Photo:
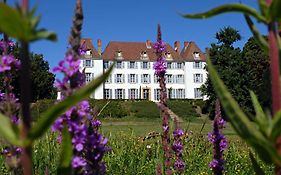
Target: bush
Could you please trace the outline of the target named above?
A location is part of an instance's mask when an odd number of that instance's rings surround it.
[[[200,117],[200,116],[196,111],[197,106],[193,104],[195,104],[194,100],[169,100],[168,103],[168,107],[177,115],[181,118],[187,120],[189,120],[195,117]]]
[[[131,101],[131,107],[130,112],[134,114],[133,115],[139,118],[159,118],[160,116],[160,112],[157,106],[154,102],[150,101]]]
[[[92,108],[98,113],[100,113],[99,117],[106,118],[106,117],[121,118],[129,115],[129,113],[124,104],[124,101],[120,100],[97,100],[91,99],[89,100]]]
[[[48,109],[49,107],[53,106],[56,100],[54,99],[45,99],[41,100],[38,100],[35,104],[34,102],[31,106],[31,113],[32,119],[33,121],[37,121],[41,113],[42,113]]]

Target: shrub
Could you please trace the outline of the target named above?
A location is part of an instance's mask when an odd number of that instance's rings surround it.
[[[31,113],[32,119],[33,121],[37,121],[41,113],[42,113],[48,109],[49,107],[53,106],[56,100],[52,99],[45,99],[41,100],[38,100],[35,104],[34,102],[31,106]]]
[[[157,106],[154,102],[150,101],[146,101],[142,100],[143,101],[131,101],[131,107],[130,112],[134,114],[133,115],[139,118],[159,118],[160,116],[160,112]]]
[[[197,106],[194,105],[194,100],[169,100],[168,103],[168,107],[177,115],[181,118],[186,119],[184,120],[189,120],[195,117],[200,117],[200,116],[196,111]]]
[[[123,104],[125,102],[121,100],[98,100],[90,99],[90,103],[92,108],[98,113],[100,113],[99,116],[100,117],[104,118],[109,117],[117,118],[121,118],[129,115],[129,113],[127,109],[126,109]]]

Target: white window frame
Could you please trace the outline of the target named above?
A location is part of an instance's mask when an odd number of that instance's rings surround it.
[[[105,82],[107,84],[113,83],[112,82],[112,75],[110,74]]]
[[[167,84],[171,84],[174,83],[174,76],[171,74],[166,74],[166,82]]]
[[[202,92],[201,92],[200,88],[194,88],[194,97],[195,99],[199,99],[203,98]]]
[[[160,89],[154,89],[154,100],[156,101],[160,101]]]
[[[107,99],[112,99],[112,89],[104,89],[104,98]]]
[[[128,74],[128,83],[134,84],[138,83],[138,74]]]
[[[193,74],[194,82],[195,83],[202,83],[203,81],[203,74],[197,73],[195,74]]]
[[[125,99],[125,89],[115,89],[115,99]]]
[[[134,88],[130,89],[128,89],[128,99],[138,99],[138,89]]]
[[[120,83],[125,83],[125,78],[124,74],[115,74],[115,83],[122,84]]]
[[[128,69],[137,69],[138,68],[137,63],[136,61],[129,61],[128,64]]]
[[[141,77],[141,82],[145,84],[149,84],[151,82],[151,78],[150,74],[142,74]]]
[[[203,65],[202,67],[202,62],[198,61],[194,61],[196,62],[193,62],[193,68],[196,69],[202,69]]]

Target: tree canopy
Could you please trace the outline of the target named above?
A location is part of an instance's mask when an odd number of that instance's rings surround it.
[[[48,62],[44,60],[44,56],[42,54],[38,54],[30,53],[31,69],[30,74],[31,72],[31,85],[32,99],[31,97],[32,102],[36,101],[40,99],[44,99],[48,98],[48,99],[57,97],[56,96],[56,90],[53,85],[55,80],[55,75],[49,71],[49,64]],[[13,71],[12,69],[12,85],[14,88],[13,90],[17,97],[20,97],[20,85],[19,80],[20,76],[19,71]],[[15,57],[19,59],[19,47],[17,43],[11,50],[9,54],[13,54]],[[0,83],[0,88],[3,89],[3,88],[2,80]],[[3,77],[3,76],[4,75],[0,74],[1,81]]]
[[[234,47],[233,44],[241,39],[241,36],[238,31],[230,27],[225,27],[216,33],[216,38],[219,42],[211,44],[211,48],[209,50],[209,55],[212,62],[220,76],[220,77],[228,88],[231,93],[245,112],[249,114],[254,112],[249,92],[251,90],[255,92],[263,105],[270,108],[270,98],[268,94],[270,90],[267,86],[270,81],[268,71],[269,68],[268,57],[265,53],[259,46],[257,42],[252,38],[250,38],[244,47],[242,51],[239,47]],[[217,98],[210,79],[209,75],[205,84],[201,88],[204,95],[209,95],[206,105],[212,119],[214,116],[214,107],[216,98]],[[207,65],[205,69],[208,69]]]

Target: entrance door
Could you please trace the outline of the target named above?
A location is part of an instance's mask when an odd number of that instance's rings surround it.
[[[143,99],[148,100],[149,100],[149,89],[143,89]]]

